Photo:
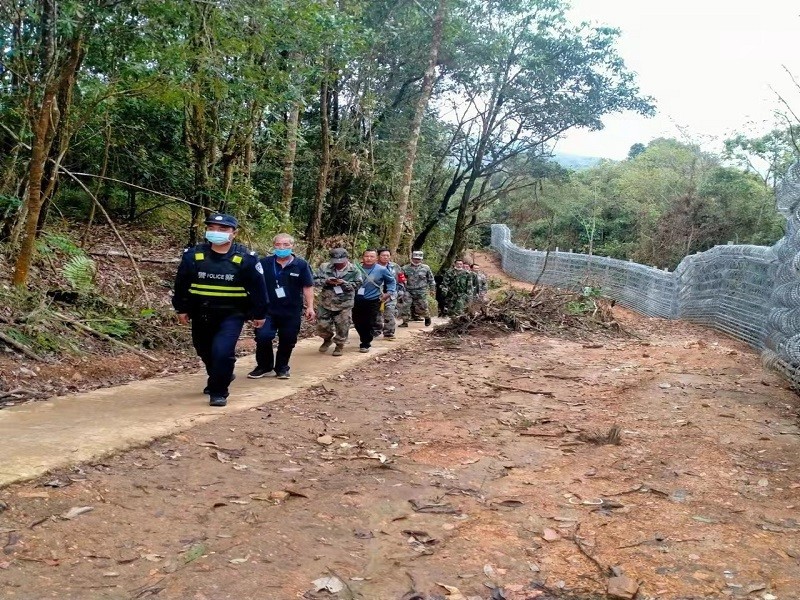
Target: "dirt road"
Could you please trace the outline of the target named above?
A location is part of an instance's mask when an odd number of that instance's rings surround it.
[[[390,352],[288,398],[216,420],[113,457],[0,490],[0,598],[164,598],[207,600],[237,599],[346,598],[397,600],[404,598],[504,598],[511,600],[556,597],[605,598],[611,569],[622,571],[643,598],[797,598],[800,587],[800,492],[798,399],[777,376],[763,372],[756,355],[742,344],[700,327],[639,317],[620,310],[615,313],[630,337],[574,341],[525,333],[493,338],[421,339],[415,346]],[[618,426],[620,445],[604,444],[599,438]],[[324,583],[341,592],[313,591]]]

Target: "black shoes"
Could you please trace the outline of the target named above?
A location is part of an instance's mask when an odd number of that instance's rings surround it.
[[[248,379],[259,379],[264,377],[271,373],[272,369],[268,369],[257,366],[254,370],[247,374]]]
[[[210,398],[209,405],[213,407],[223,407],[227,405],[227,398],[220,396],[211,396]]]
[[[251,379],[259,379],[269,375],[272,371],[272,369],[266,369],[261,367],[257,367],[246,376]],[[287,371],[276,372],[276,379],[288,379],[290,378],[288,369]]]
[[[210,394],[210,391],[208,386],[206,386],[203,391],[203,394],[207,394],[206,395]],[[232,374],[230,381],[232,383],[236,378],[236,374]],[[224,406],[224,405],[225,404],[221,405]]]
[[[425,328],[431,325],[432,321],[430,317],[426,317],[424,321]]]

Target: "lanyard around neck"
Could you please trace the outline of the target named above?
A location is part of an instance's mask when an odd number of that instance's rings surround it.
[[[277,258],[274,259],[273,264],[273,271],[277,285],[280,286],[280,276],[287,267],[293,263],[293,256],[292,259],[285,265],[278,268],[279,264]]]

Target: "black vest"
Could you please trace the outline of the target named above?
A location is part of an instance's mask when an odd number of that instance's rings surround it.
[[[189,250],[194,261],[194,277],[189,289],[193,310],[202,312],[204,310],[244,312],[249,304],[247,291],[243,285],[241,273],[244,260],[247,254],[247,248],[240,244],[234,244],[228,254],[224,257],[213,252],[209,244],[200,244]]]

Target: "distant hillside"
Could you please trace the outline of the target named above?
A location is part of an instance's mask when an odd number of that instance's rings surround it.
[[[561,166],[565,168],[577,171],[595,167],[603,158],[585,156],[556,152],[551,159]]]

